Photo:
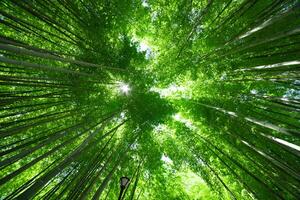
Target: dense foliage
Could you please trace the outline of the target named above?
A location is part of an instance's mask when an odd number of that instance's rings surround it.
[[[300,5],[298,0],[177,0],[170,1],[156,0],[1,0],[0,6],[0,199],[117,199],[119,194],[119,178],[127,175],[131,180],[123,195],[124,199],[269,199],[300,199],[300,193],[300,59]]]

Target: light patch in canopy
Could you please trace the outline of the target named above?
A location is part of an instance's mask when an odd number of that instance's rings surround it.
[[[149,90],[151,91],[159,93],[161,98],[181,99],[192,99],[193,95],[193,89],[197,83],[195,81],[191,81],[186,79],[179,79],[182,81],[178,82],[179,81],[171,83],[166,87],[158,87],[154,86]]]
[[[129,84],[122,82],[119,83],[119,88],[120,92],[126,95],[128,95],[131,90],[130,86],[129,85]]]
[[[138,37],[134,35],[131,40],[133,40],[131,41],[138,44],[137,47],[137,51],[140,52],[145,53],[145,57],[148,61],[149,59],[154,57],[154,54],[152,49],[153,49],[149,43],[146,38],[138,38]]]
[[[150,7],[148,2],[146,0],[142,0],[142,6],[146,8]]]
[[[192,121],[186,118],[182,117],[183,116],[179,113],[175,113],[177,114],[173,115],[173,118],[174,120],[182,123],[187,127],[192,130],[196,130],[196,127],[194,126]]]
[[[173,162],[169,157],[164,154],[163,154],[161,158],[162,161],[167,164],[172,165],[173,163]]]
[[[146,59],[150,59],[150,58],[152,54],[152,50],[150,46],[144,41],[143,40],[139,42],[139,44],[138,51],[141,52],[145,52],[145,57]]]
[[[171,84],[170,86],[166,88],[161,88],[153,87],[149,90],[159,93],[162,98],[171,97],[176,98],[174,97],[185,98],[189,98],[188,92],[189,92],[187,87],[183,86],[179,86],[175,84]]]

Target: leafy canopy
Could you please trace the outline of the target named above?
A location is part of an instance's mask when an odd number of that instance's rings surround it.
[[[123,193],[122,199],[300,199],[300,139],[300,120],[299,40],[300,6],[298,0],[200,0],[196,1],[184,0],[169,1],[159,0],[111,0],[107,1],[83,0],[53,0],[35,1],[1,0],[0,5],[0,194],[0,199],[117,199],[120,191],[119,178],[127,175],[130,179],[130,183]]]

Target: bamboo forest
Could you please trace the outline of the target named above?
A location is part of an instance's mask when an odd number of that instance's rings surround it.
[[[0,0],[0,200],[55,199],[134,200],[300,200],[300,0]]]

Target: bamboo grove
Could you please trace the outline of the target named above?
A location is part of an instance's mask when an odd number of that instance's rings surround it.
[[[296,0],[175,0],[171,1],[157,0],[1,0],[0,6],[0,199],[117,199],[119,194],[119,179],[124,175],[131,179],[121,199],[135,200],[152,199],[166,200],[173,199],[234,199],[238,200],[253,199],[300,199],[300,59],[300,3]]]

